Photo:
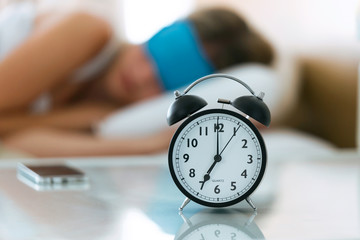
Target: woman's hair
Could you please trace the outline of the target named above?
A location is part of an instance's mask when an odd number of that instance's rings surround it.
[[[205,51],[216,69],[221,69],[235,64],[247,62],[257,62],[265,64],[269,64],[272,62],[274,55],[272,46],[261,36],[249,27],[247,23],[237,14],[232,11],[222,8],[212,8],[210,9],[204,9],[193,13],[188,18],[193,24],[198,34]]]

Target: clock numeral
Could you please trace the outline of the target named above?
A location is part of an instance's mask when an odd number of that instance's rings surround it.
[[[252,155],[248,155],[249,159],[247,162],[249,164],[253,163],[253,156]]]
[[[237,235],[235,234],[237,233],[231,233],[231,240],[235,240]]]
[[[196,148],[198,144],[198,140],[195,138],[191,140],[188,138],[187,141],[187,147],[189,148],[191,146],[195,148],[195,146]]]
[[[236,133],[238,129],[235,127],[233,129],[233,136],[236,136]]]
[[[246,169],[242,172],[241,176],[244,176],[242,177],[247,178],[247,170]]]
[[[242,139],[243,144],[242,148],[248,148],[247,144],[247,140],[246,139]]]
[[[232,183],[231,181],[231,186],[230,190],[232,191],[236,190],[236,183],[234,180]]]
[[[220,230],[215,230],[214,234],[215,234],[216,237],[219,237],[220,233],[221,233]]]
[[[224,124],[222,123],[217,123],[219,124],[215,123],[214,126],[214,132],[218,132],[216,131],[220,132],[224,132],[223,127],[224,129]]]
[[[202,136],[204,134],[206,137],[208,134],[208,127],[205,127],[203,132],[203,128],[201,126],[199,129],[199,135]]]
[[[184,154],[183,157],[185,160],[184,162],[186,163],[189,159],[189,154]]]
[[[193,168],[192,167],[189,171],[189,177],[194,178],[195,176],[195,169]]]
[[[216,185],[215,189],[214,187],[214,192],[215,194],[219,194],[220,192],[220,190],[219,185]]]

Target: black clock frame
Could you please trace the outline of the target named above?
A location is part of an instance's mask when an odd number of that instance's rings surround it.
[[[173,180],[180,191],[187,197],[191,200],[199,204],[210,207],[225,207],[233,205],[242,201],[249,197],[255,190],[259,185],[264,175],[266,167],[267,161],[267,156],[265,144],[263,139],[257,128],[253,124],[252,122],[240,114],[236,112],[230,110],[224,109],[209,109],[202,111],[198,112],[192,115],[183,122],[179,127],[172,138],[170,144],[168,154],[168,164],[171,175]],[[254,184],[246,193],[231,201],[218,203],[208,202],[195,197],[185,189],[177,178],[174,170],[173,161],[172,157],[175,143],[180,133],[190,122],[199,117],[213,113],[221,113],[231,115],[239,119],[249,126],[252,130],[256,136],[259,142],[261,150],[262,156],[262,163],[261,167],[260,172]]]

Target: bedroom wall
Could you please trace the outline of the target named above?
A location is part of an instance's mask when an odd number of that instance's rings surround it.
[[[303,51],[305,46],[318,44],[338,44],[339,42],[354,42],[356,38],[356,14],[359,3],[358,0],[284,0],[274,0],[270,1],[264,0],[195,0],[198,7],[202,7],[218,5],[230,6],[240,12],[247,18],[262,32],[272,40],[277,47],[282,48],[296,48]]]
[[[357,70],[360,59],[360,49],[357,37],[357,13],[359,5],[359,0],[274,0],[270,1],[264,0],[197,0],[197,7],[204,7],[221,5],[230,6],[238,11],[244,16],[273,43],[279,56],[276,65],[279,71],[293,71],[293,75],[288,72],[286,77],[291,83],[290,89],[296,87],[297,91],[290,94],[289,101],[293,101],[297,104],[291,104],[292,111],[288,111],[288,116],[284,118],[284,124],[301,129],[325,139],[342,148],[353,148],[356,144],[356,130],[357,124],[356,113],[358,109],[357,102]]]

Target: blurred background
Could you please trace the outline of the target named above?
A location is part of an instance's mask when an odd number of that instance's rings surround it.
[[[353,148],[357,146],[357,115],[358,65],[360,61],[360,30],[357,24],[359,13],[359,0],[353,0],[251,0],[180,0],[176,1],[158,0],[153,1],[133,0],[114,0],[123,11],[123,15],[118,17],[123,19],[124,29],[124,36],[130,41],[136,42],[145,40],[161,27],[197,8],[213,6],[230,6],[244,16],[263,34],[273,43],[278,56],[274,67],[289,79],[292,85],[289,90],[291,104],[291,109],[283,119],[282,123],[305,131],[329,141],[340,148]]]
[[[182,17],[199,8],[218,6],[227,6],[237,11],[246,18],[260,32],[272,42],[277,54],[274,69],[287,81],[288,95],[284,104],[287,110],[275,124],[287,126],[307,132],[327,141],[341,148],[356,148],[359,142],[358,117],[358,91],[360,52],[360,13],[358,0],[222,0],[83,0],[97,5],[107,11],[112,19],[119,38],[124,39],[132,43],[140,43],[146,40],[163,27],[177,19]],[[44,5],[50,5],[58,0],[36,0]],[[0,7],[17,0],[0,0]],[[62,1],[72,4],[72,0]]]
[[[158,0],[153,1],[135,0],[114,0],[123,13],[117,16],[124,25],[124,32],[120,33],[131,42],[140,42],[146,39],[163,26],[197,8],[213,6],[230,6],[244,16],[262,33],[273,43],[278,56],[274,67],[285,76],[292,85],[289,90],[289,101],[293,102],[289,111],[283,118],[281,123],[303,130],[329,141],[340,148],[353,148],[357,146],[357,118],[358,66],[360,58],[360,28],[357,24],[359,16],[359,0],[353,0],[251,0],[180,0],[176,1]]]

